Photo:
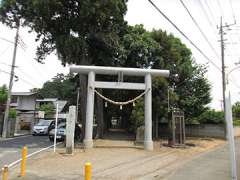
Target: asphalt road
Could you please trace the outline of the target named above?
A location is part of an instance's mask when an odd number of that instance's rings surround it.
[[[189,162],[185,164],[182,168],[179,168],[169,180],[230,180],[231,178],[231,168],[229,150],[229,146],[227,143],[224,147],[216,149],[216,150],[209,152],[201,154],[201,155],[194,158]],[[240,140],[239,138],[235,140],[236,144],[236,148],[237,164],[238,180],[240,180]]]
[[[1,169],[4,165],[8,165],[13,162],[21,158],[21,155],[22,147],[26,145],[28,148],[28,154],[32,153],[41,149],[49,146],[53,144],[53,143],[49,141],[48,136],[34,136],[31,135],[27,136],[17,137],[12,139],[2,140],[0,138],[0,167]]]

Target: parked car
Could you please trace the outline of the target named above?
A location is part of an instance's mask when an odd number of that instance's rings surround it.
[[[49,120],[41,119],[40,120],[33,128],[32,136],[33,135],[48,135],[49,131],[49,129],[51,126],[53,122],[53,120]]]
[[[56,140],[59,141],[64,141],[66,136],[66,122],[61,122],[63,123],[59,123],[57,129]],[[77,142],[78,141],[82,138],[81,137],[82,134],[80,125],[76,123],[75,126],[75,131],[74,138]],[[55,128],[49,131],[49,140],[52,141],[54,140],[55,130]]]
[[[49,132],[53,129],[55,129],[55,119],[52,120],[54,121],[50,124],[49,128]],[[58,119],[58,125],[62,123],[65,123],[66,125],[66,119]]]
[[[64,141],[66,136],[66,122],[64,121],[60,123],[59,122],[57,129],[56,140],[60,141]],[[75,132],[74,137],[75,141],[79,141],[81,140],[83,136],[82,131],[82,125],[77,123],[75,125]],[[54,140],[55,130],[55,125],[54,128],[49,131],[49,140],[52,141]],[[94,124],[93,129],[93,138],[95,138],[97,134],[97,126],[98,125]]]

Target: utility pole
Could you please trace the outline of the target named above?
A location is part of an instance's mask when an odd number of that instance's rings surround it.
[[[220,35],[221,49],[221,53],[222,69],[222,85],[223,101],[223,106],[224,114],[226,113],[226,109],[225,96],[226,87],[225,76],[225,61],[224,57],[225,59],[224,54],[224,41],[223,37],[224,35],[222,22],[222,18],[221,16],[220,23]]]
[[[223,25],[222,20],[222,16],[220,19],[220,25],[219,29],[220,37],[221,49],[221,53],[222,69],[222,89],[223,93],[222,91],[223,97],[223,105],[224,115],[226,112],[226,104],[225,99],[226,83],[226,79],[225,68],[226,70],[225,61],[225,56],[224,52],[225,48],[225,43],[226,39],[224,39],[224,35],[227,33],[224,32],[224,28],[229,28],[226,30],[230,30],[230,26],[232,26],[236,24],[236,22],[232,24],[227,24]]]
[[[227,74],[227,79],[226,79],[225,74],[225,70],[224,51],[224,37],[225,31],[224,33],[224,28],[228,28],[231,26],[236,24],[236,22],[233,24],[225,24],[223,27],[222,22],[222,18],[221,16],[220,25],[220,38],[221,46],[222,66],[222,74],[223,98],[224,114],[225,120],[227,127],[227,132],[226,136],[229,143],[231,165],[231,169],[232,173],[231,172],[232,178],[230,179],[235,180],[237,180],[237,168],[236,159],[235,146],[233,130],[232,113],[232,109],[230,91],[228,87],[229,94],[227,91],[226,93],[226,81],[228,79],[229,73],[236,69],[237,68],[235,68]]]
[[[3,128],[2,137],[6,138],[8,134],[8,125],[9,111],[11,100],[11,96],[13,84],[14,73],[16,57],[18,41],[19,37],[19,23],[17,23],[17,27],[15,39],[13,55],[11,70],[9,85],[8,90],[8,94],[6,107],[4,115],[4,121]]]

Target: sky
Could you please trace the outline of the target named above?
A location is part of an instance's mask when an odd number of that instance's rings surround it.
[[[223,23],[232,24],[236,18],[236,25],[231,26],[231,30],[226,30],[226,34],[223,39],[226,39],[225,55],[226,69],[227,73],[236,67],[235,63],[240,61],[240,12],[240,0],[182,0],[185,4],[212,46],[218,54],[216,55],[202,35],[182,5],[180,0],[152,0],[156,5],[205,53],[214,64],[221,68],[221,55],[219,39],[220,39],[218,27],[220,23],[220,17],[223,16]],[[211,95],[213,99],[210,107],[220,110],[222,107],[222,82],[220,70],[215,67],[198,52],[164,17],[146,0],[128,0],[128,10],[125,19],[130,25],[143,24],[147,30],[158,29],[163,29],[181,39],[193,53],[193,57],[198,64],[205,64],[209,67],[206,76],[211,84],[212,88]],[[69,71],[69,67],[63,67],[55,54],[52,54],[47,57],[44,65],[34,61],[37,44],[35,41],[35,33],[29,33],[27,28],[20,28],[20,37],[23,43],[17,50],[16,67],[16,74],[19,78],[18,82],[14,82],[13,91],[28,91],[33,88],[40,88],[44,82],[48,81],[58,73],[62,73],[67,74]],[[0,85],[4,84],[8,85],[10,75],[4,72],[10,72],[10,65],[12,60],[13,48],[13,43],[16,30],[12,30],[0,23]],[[240,100],[240,83],[238,79],[240,72],[237,68],[229,74],[229,88],[231,92],[233,103]]]

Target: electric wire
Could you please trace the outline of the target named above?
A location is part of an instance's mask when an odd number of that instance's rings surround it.
[[[34,82],[35,85],[35,83],[39,85],[37,86],[41,86],[39,82],[37,83],[35,79],[33,79],[33,76],[31,76],[25,72],[20,68],[15,69],[20,72],[26,77],[33,82]]]
[[[0,74],[1,72],[6,74],[11,75],[11,73],[4,70],[0,69]],[[20,78],[16,75],[13,76],[17,79]]]
[[[13,76],[17,79],[14,81],[18,81],[19,79],[24,82],[24,83],[29,85],[34,88],[37,87],[37,86],[30,82],[22,78],[17,75],[15,75]],[[11,73],[4,70],[0,69],[0,72],[10,75],[11,75]]]
[[[224,20],[224,13],[221,5],[219,0],[217,0],[217,3],[219,7],[220,13]]]
[[[192,44],[190,45],[194,45],[192,46],[196,48],[194,49],[197,49],[205,58],[207,60],[216,68],[221,72],[221,68],[220,68],[205,54],[191,39],[181,30],[179,28],[175,23],[168,18],[168,16],[164,15],[166,14],[162,12],[155,4],[152,0],[148,0],[151,5],[167,20],[170,24],[174,26],[175,30],[176,28],[179,33],[180,31],[180,35],[181,34]]]
[[[199,4],[200,4],[200,8],[201,8],[205,16],[208,21],[208,22],[211,26],[214,32],[216,32],[216,28],[215,30],[216,26],[214,26],[210,19],[210,17],[209,17],[207,12],[204,7],[204,5],[203,5],[201,0],[198,0]]]
[[[222,71],[221,68],[218,67],[204,52],[189,38],[184,32],[180,30],[176,24],[167,17],[169,16],[164,15],[166,14],[162,12],[155,4],[152,0],[148,0],[152,5],[166,20],[172,24],[175,28],[176,29],[192,44],[207,60],[216,68],[221,72]],[[231,81],[236,87],[240,88],[240,87],[233,82]]]
[[[210,46],[212,50],[219,59],[220,59],[220,57],[216,50],[215,49],[210,42],[208,38],[201,28],[200,26],[193,16],[190,11],[187,7],[185,3],[184,4],[183,0],[180,0],[180,1],[182,5],[185,9],[191,18],[194,23],[197,27],[200,32],[208,44]]]
[[[236,19],[233,7],[232,0],[229,0],[230,5],[232,13],[233,19],[233,20],[236,24]]]
[[[15,43],[5,38],[1,37],[0,38],[2,40],[13,44]]]
[[[211,9],[209,4],[208,1],[209,0],[206,0],[204,1],[210,14],[210,17],[211,15],[213,22],[214,20],[214,24],[216,27],[218,23],[216,23],[216,21]]]
[[[4,55],[8,50],[10,46],[7,46],[2,52],[1,50],[0,57]]]

